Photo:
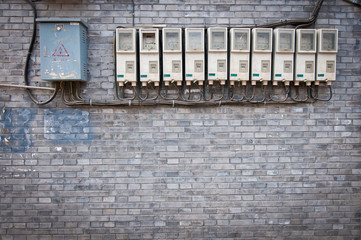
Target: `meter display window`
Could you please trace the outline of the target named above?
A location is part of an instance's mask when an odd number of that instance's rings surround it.
[[[315,46],[314,41],[315,37],[314,33],[301,33],[300,46],[300,50],[305,51],[313,51],[315,50]]]
[[[293,34],[290,32],[280,32],[279,35],[279,50],[282,51],[292,51],[293,49]]]
[[[224,50],[225,50],[225,32],[223,31],[212,31],[211,34],[211,49]]]
[[[202,32],[200,31],[188,31],[188,50],[203,50],[203,43]]]
[[[143,50],[155,50],[157,49],[156,40],[156,34],[154,33],[143,33],[142,51]]]
[[[256,37],[256,50],[270,50],[270,36],[271,38],[270,32],[258,31],[257,30]]]
[[[248,50],[248,32],[234,32],[234,45],[233,43],[234,50]]]
[[[118,37],[118,45],[119,51],[129,51],[134,50],[133,47],[133,34],[129,32],[119,32]]]
[[[327,32],[323,31],[322,34],[322,40],[321,47],[322,45],[322,50],[331,51],[335,51],[336,49],[336,34],[333,32]]]
[[[180,50],[180,43],[179,32],[166,32],[165,35],[165,50]]]

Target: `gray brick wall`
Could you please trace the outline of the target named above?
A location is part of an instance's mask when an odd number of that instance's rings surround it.
[[[361,196],[360,107],[361,65],[360,61],[361,9],[340,0],[327,0],[322,7],[315,28],[339,28],[339,52],[337,56],[337,81],[333,83],[334,96],[331,101],[293,104],[247,104],[239,106],[199,107],[65,107],[59,97],[49,105],[38,107],[31,103],[25,91],[0,87],[0,118],[0,239],[184,239],[360,239]],[[314,0],[267,1],[263,0],[135,0],[135,24],[165,24],[178,27],[197,26],[259,24],[283,19],[308,17],[313,8]],[[39,17],[77,17],[89,22],[89,82],[82,85],[82,95],[96,99],[114,100],[113,76],[114,64],[112,48],[113,36],[116,25],[132,25],[132,1],[98,0],[43,0],[36,3]],[[0,83],[22,83],[24,62],[31,35],[32,14],[28,5],[23,0],[0,0]],[[40,86],[51,85],[40,80],[39,42],[31,59],[31,83]],[[38,98],[47,99],[43,92],[37,92]]]

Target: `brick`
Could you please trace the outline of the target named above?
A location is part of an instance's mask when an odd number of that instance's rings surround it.
[[[187,107],[172,106],[92,107],[84,106],[66,107],[59,96],[51,104],[40,107],[30,103],[27,94],[18,89],[0,88],[0,108],[5,107],[5,116],[0,112],[0,134],[11,139],[12,145],[7,147],[0,139],[0,191],[3,195],[0,199],[0,234],[8,239],[177,239],[209,239],[242,238],[246,239],[289,238],[294,239],[341,238],[354,239],[360,236],[358,208],[360,143],[359,120],[360,81],[359,30],[357,7],[343,1],[324,1],[314,28],[339,28],[339,52],[337,56],[337,80],[331,84],[334,94],[330,102],[283,104],[251,104]],[[135,24],[140,25],[165,24],[169,27],[217,26],[224,25],[231,27],[257,24],[293,18],[308,18],[313,9],[314,1],[228,0],[155,0],[149,1],[135,0]],[[81,95],[86,99],[114,101],[114,78],[113,39],[115,26],[132,26],[132,1],[94,0],[86,2],[57,0],[52,2],[37,1],[36,6],[40,17],[80,17],[90,23],[88,56],[90,80],[81,84]],[[23,61],[30,41],[33,17],[29,6],[7,0],[0,4],[1,41],[0,81],[17,83],[23,74]],[[52,85],[40,80],[39,46],[37,41],[31,60],[30,77],[32,85]],[[39,98],[47,99],[49,92],[35,92]],[[306,92],[300,88],[301,96]]]

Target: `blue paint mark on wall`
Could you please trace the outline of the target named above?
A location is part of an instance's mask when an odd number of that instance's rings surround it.
[[[92,139],[90,123],[90,117],[89,112],[80,110],[68,109],[62,110],[45,110],[44,115],[44,135],[45,139],[49,139],[54,143],[72,143],[82,141],[88,141]]]
[[[32,137],[30,129],[31,125],[31,121],[33,120],[36,113],[35,109],[26,108],[22,109],[6,109],[1,118],[0,122],[1,138],[0,145],[0,149],[5,152],[11,152],[20,153],[25,152],[28,148],[32,146]]]

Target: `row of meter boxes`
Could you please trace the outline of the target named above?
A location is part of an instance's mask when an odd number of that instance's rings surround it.
[[[202,85],[206,79],[209,85],[213,85],[217,81],[224,86],[229,79],[231,86],[240,81],[244,86],[250,80],[253,86],[258,82],[263,82],[264,86],[271,80],[276,86],[278,82],[285,82],[286,86],[293,80],[295,85],[305,81],[308,86],[313,82],[317,85],[321,80],[329,84],[336,79],[336,59],[338,40],[338,29],[300,29],[296,30],[284,28],[277,29],[265,28],[234,28],[212,27],[210,28],[165,28],[161,29],[153,28],[149,29],[121,28],[116,28],[116,53],[117,81],[121,87],[129,82],[135,87],[138,77],[144,87],[150,82],[159,87],[161,69],[164,83],[167,87],[171,83],[182,84],[184,76],[187,86],[193,82]]]

